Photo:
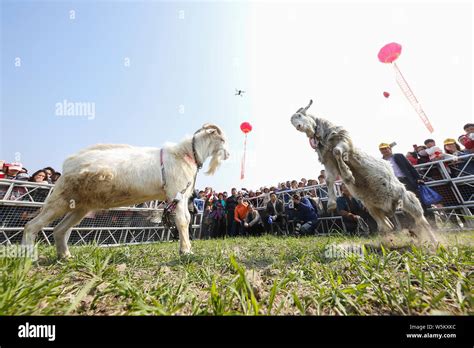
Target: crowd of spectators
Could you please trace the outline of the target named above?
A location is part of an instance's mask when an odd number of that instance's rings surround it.
[[[342,217],[347,230],[351,232],[357,230],[361,220],[365,221],[371,231],[376,225],[361,202],[354,198],[344,185],[339,186],[340,194],[337,200],[337,212],[329,212],[327,208],[327,188],[325,188],[325,171],[322,169],[317,179],[305,179],[284,181],[274,186],[265,186],[255,190],[232,188],[231,192],[217,192],[210,187],[195,193],[195,198],[190,205],[191,213],[203,212],[201,236],[211,238],[228,236],[257,235],[267,232],[283,235],[289,233],[305,235],[314,232],[319,218],[331,216],[335,214]],[[413,151],[405,155],[393,153],[392,144],[380,143],[379,149],[383,159],[389,161],[398,179],[411,191],[419,195],[418,186],[424,184],[423,176],[412,166],[451,158],[445,165],[447,172],[462,172],[466,175],[474,175],[474,160],[467,161],[458,159],[462,156],[474,153],[474,123],[469,123],[464,126],[465,133],[458,138],[459,144],[453,137],[443,140],[444,149],[437,147],[435,139],[426,139],[423,146],[413,145]],[[0,160],[0,178],[48,184],[54,184],[62,174],[49,167],[43,168],[30,175],[21,163],[8,163]],[[430,168],[429,176],[434,179],[441,179],[438,168]],[[428,206],[422,204],[428,220],[434,225],[433,212],[428,210]],[[445,199],[455,201],[453,190],[447,190]],[[473,188],[468,184],[466,197],[471,197]],[[260,199],[258,211],[255,206],[257,199]],[[287,195],[276,195],[286,191]],[[41,194],[41,190],[37,190],[36,195]]]
[[[406,157],[412,165],[414,165],[457,157],[474,153],[474,123],[469,123],[464,126],[465,133],[463,135],[459,136],[457,141],[453,138],[448,138],[443,141],[443,149],[436,145],[436,141],[433,139],[427,139],[424,141],[424,145],[413,145],[413,151],[407,153]]]
[[[294,233],[307,234],[313,232],[318,218],[335,215],[327,211],[327,187],[325,190],[325,173],[323,169],[317,179],[303,179],[282,182],[275,186],[261,187],[257,190],[237,189],[233,188],[229,197],[227,192],[217,193],[210,187],[199,193],[199,198],[204,200],[203,231],[206,236],[211,237],[258,234],[264,231],[282,234],[289,231],[288,220],[296,221],[300,228]],[[424,184],[423,177],[435,180],[442,178],[438,168],[420,169],[421,175],[413,166],[420,164],[450,159],[444,163],[446,170],[451,174],[474,175],[474,160],[463,160],[458,157],[474,153],[474,123],[469,123],[464,126],[465,134],[458,137],[459,144],[454,138],[448,138],[443,141],[444,148],[440,150],[434,139],[426,139],[421,146],[413,145],[414,151],[404,155],[391,152],[393,144],[381,143],[379,147],[382,158],[390,162],[398,179],[411,191],[419,195],[418,186]],[[348,231],[355,232],[360,226],[360,220],[364,221],[369,230],[376,230],[376,224],[361,202],[354,198],[345,186],[341,185],[337,205],[336,215],[341,216]],[[456,202],[453,191],[447,187],[438,186],[446,202]],[[422,203],[425,214],[432,226],[436,227],[434,213],[428,210],[429,206]],[[261,217],[256,217],[253,206],[257,197],[262,198],[265,208],[256,212]],[[461,193],[466,200],[474,194],[472,186],[467,185]],[[277,193],[290,191],[293,195],[285,195],[283,200],[277,199]],[[404,216],[401,223],[409,225],[411,221],[410,217]],[[318,185],[324,189],[301,190]],[[219,207],[219,213],[215,213],[217,203]],[[436,206],[442,207],[442,202]],[[457,212],[462,216],[462,211]],[[248,217],[250,210],[252,214]]]
[[[22,163],[18,162],[7,163],[6,161],[0,159],[0,179],[5,179],[25,181],[48,184],[55,184],[61,175],[61,173],[56,171],[51,167],[47,167],[38,170],[31,175],[29,175],[27,168],[23,167]]]

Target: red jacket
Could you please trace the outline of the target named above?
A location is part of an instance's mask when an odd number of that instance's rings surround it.
[[[242,204],[238,204],[235,209],[234,214],[234,219],[235,221],[240,223],[241,221],[245,220],[249,210],[248,203],[244,202]]]

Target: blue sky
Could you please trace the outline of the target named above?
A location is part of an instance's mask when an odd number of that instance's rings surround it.
[[[124,143],[147,146],[160,146],[167,141],[178,142],[187,134],[191,134],[204,123],[212,122],[224,127],[233,146],[238,146],[243,138],[238,127],[249,106],[249,98],[234,97],[234,88],[244,88],[246,76],[235,67],[245,63],[243,54],[245,33],[243,26],[245,5],[208,3],[130,2],[58,2],[7,1],[2,3],[2,124],[1,157],[11,161],[19,152],[21,161],[30,171],[49,165],[59,169],[65,157],[86,146],[96,143]],[[55,115],[55,104],[64,100],[95,103],[95,118],[89,120],[86,116],[63,117]],[[16,57],[21,58],[21,68],[14,65]],[[210,183],[218,178],[202,178]],[[130,67],[124,66],[125,59],[129,59]],[[71,10],[75,11],[75,19],[70,18]]]
[[[219,124],[228,135],[231,157],[213,177],[198,175],[197,187],[212,186],[219,190],[228,190],[232,187],[258,187],[289,179],[316,178],[321,167],[303,135],[295,131],[289,122],[290,115],[311,98],[316,100],[310,112],[347,127],[357,146],[378,157],[377,143],[398,141],[397,151],[405,153],[428,137],[434,137],[440,144],[447,137],[458,137],[462,132],[462,126],[473,119],[472,77],[473,7],[470,2],[354,2],[267,2],[45,1],[2,0],[1,5],[1,73],[0,158],[11,162],[17,157],[31,172],[47,165],[59,168],[66,157],[82,148],[95,143],[121,143],[159,147],[167,141],[175,143],[207,122]],[[429,134],[397,86],[391,67],[378,62],[376,56],[380,47],[394,40],[404,46],[398,64],[434,126],[435,133]],[[85,116],[64,117],[55,115],[55,104],[64,101],[95,103],[95,118],[89,119]],[[242,121],[249,121],[255,126],[248,140],[247,175],[244,181],[239,179],[243,140],[239,127]],[[248,91],[243,98],[233,96],[235,87]],[[382,96],[383,90],[391,93],[389,100]],[[19,57],[22,66],[14,66]],[[127,58],[131,66],[124,66]]]

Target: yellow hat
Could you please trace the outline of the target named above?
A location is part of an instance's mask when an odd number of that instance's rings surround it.
[[[444,140],[444,145],[453,144],[457,143],[456,142],[456,140],[452,138],[448,138]]]
[[[390,148],[391,148],[389,144],[387,143],[382,143],[379,145],[379,149]]]

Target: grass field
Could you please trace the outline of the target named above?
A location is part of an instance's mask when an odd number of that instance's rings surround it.
[[[465,315],[473,312],[473,266],[474,232],[451,233],[446,239],[445,246],[434,250],[412,246],[409,241],[399,237],[390,247],[376,239],[336,236],[327,237],[281,238],[269,236],[218,240],[193,241],[194,256],[178,257],[177,242],[103,248],[94,246],[72,247],[73,260],[57,262],[54,247],[40,246],[40,260],[32,263],[29,259],[0,258],[0,315],[231,315],[236,314],[259,315],[417,315],[444,314]],[[345,256],[344,251],[354,251]]]

